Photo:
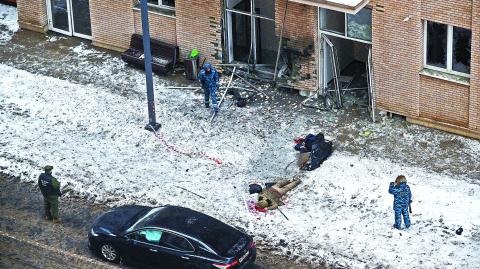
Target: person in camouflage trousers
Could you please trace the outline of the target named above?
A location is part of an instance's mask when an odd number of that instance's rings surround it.
[[[393,207],[395,214],[395,221],[394,228],[401,229],[402,217],[403,216],[404,223],[406,228],[410,228],[409,207],[412,200],[412,194],[406,180],[405,176],[401,175],[396,178],[395,183],[393,182],[390,183],[388,192],[394,196],[394,202]]]
[[[264,190],[259,193],[258,197],[258,201],[255,206],[258,208],[271,210],[276,209],[280,206],[283,205],[282,198],[287,192],[298,186],[301,182],[300,178],[295,177],[291,180],[282,180],[278,182],[271,187]]]
[[[59,217],[59,211],[58,207],[59,203],[58,199],[62,194],[60,190],[60,184],[58,180],[54,177],[52,175],[53,166],[48,165],[44,167],[44,173],[41,174],[38,179],[38,185],[43,196],[44,200],[45,217],[47,220],[51,220],[55,223],[61,222],[61,219]]]

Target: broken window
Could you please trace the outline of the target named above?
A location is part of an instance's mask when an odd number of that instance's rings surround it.
[[[457,27],[453,27],[453,42],[452,65],[452,70],[459,72],[466,73],[470,73],[471,49],[471,31],[467,29]]]
[[[275,30],[275,0],[226,0],[226,13],[228,32],[228,52],[229,62],[235,62],[269,65],[274,65],[276,59],[278,42]]]
[[[175,0],[147,0],[147,3],[152,6],[165,7],[170,8],[174,8],[175,6]]]
[[[372,39],[372,9],[367,7],[362,9],[356,14],[348,14],[332,10],[322,8],[320,11],[320,30],[326,31],[340,35],[346,37],[354,39],[367,41],[369,43]]]
[[[427,22],[427,65],[429,65],[437,67],[446,68],[447,64],[447,25],[431,22]]]
[[[251,11],[251,0],[228,0],[227,3],[227,9],[231,9],[241,11],[248,13],[252,12]]]
[[[371,41],[372,37],[372,10],[368,8],[364,8],[354,15],[350,14],[347,15],[347,36],[353,38],[360,39],[368,41]]]
[[[345,34],[345,13],[327,9],[322,8],[320,12],[321,19],[320,28],[323,30],[332,32],[337,33],[343,35]]]
[[[471,30],[433,22],[427,21],[425,23],[426,39],[425,50],[425,64],[430,67],[442,69],[466,74],[470,74],[471,48]]]
[[[254,14],[272,19],[276,18],[275,17],[275,1],[273,0],[254,0],[254,8],[255,6]]]

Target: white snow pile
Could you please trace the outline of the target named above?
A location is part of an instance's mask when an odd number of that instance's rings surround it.
[[[0,45],[4,45],[6,42],[10,41],[14,33],[18,31],[19,30],[18,17],[17,9],[14,7],[2,4],[0,4]]]
[[[74,84],[61,80],[29,73],[0,64],[0,171],[19,176],[22,180],[34,183],[44,165],[53,164],[55,172],[68,194],[117,205],[135,203],[150,205],[174,204],[189,207],[216,217],[233,225],[243,227],[265,246],[297,259],[315,264],[325,262],[351,268],[480,268],[480,186],[462,178],[455,178],[429,171],[399,165],[386,160],[361,158],[337,152],[318,169],[303,175],[303,183],[289,194],[287,205],[282,209],[289,221],[277,212],[257,218],[246,211],[245,200],[254,199],[246,194],[248,184],[255,181],[270,182],[282,177],[290,177],[297,173],[293,168],[285,172],[284,167],[294,159],[292,138],[308,130],[307,120],[301,117],[293,119],[259,113],[259,108],[249,107],[241,109],[224,107],[215,124],[209,125],[210,111],[202,107],[202,96],[193,93],[163,89],[156,89],[157,117],[162,124],[161,131],[169,142],[184,150],[203,151],[222,160],[224,165],[218,166],[208,159],[192,158],[169,151],[161,142],[143,128],[146,122],[146,100],[138,94],[118,95],[108,89]],[[400,231],[393,229],[392,196],[387,193],[388,185],[399,174],[406,174],[413,193],[412,228]],[[202,199],[177,187],[186,188],[206,198]],[[462,225],[464,233],[458,237],[454,231]],[[133,91],[144,92],[143,87]],[[480,149],[477,142],[472,148]]]

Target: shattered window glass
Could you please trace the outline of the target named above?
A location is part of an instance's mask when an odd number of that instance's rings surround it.
[[[321,22],[320,29],[336,33],[343,35],[345,34],[345,13],[331,10],[327,9],[321,9],[320,14],[321,18]]]
[[[147,0],[147,3],[151,5],[158,6],[162,6],[162,5],[171,7],[175,7],[175,0]]]
[[[428,21],[427,24],[427,65],[443,68],[447,68],[447,43],[448,35],[447,33],[448,29],[447,25]]]
[[[175,1],[173,0],[162,0],[163,5],[173,7],[175,7]]]
[[[370,41],[372,40],[372,10],[368,8],[364,8],[355,15],[349,14],[347,16],[347,35],[348,37]]]
[[[262,16],[273,19],[275,18],[275,1],[273,0],[254,0],[254,8],[255,6],[254,14]]]
[[[453,42],[452,65],[452,70],[459,72],[466,73],[470,73],[471,51],[471,30],[458,27],[453,27]]]
[[[251,13],[251,1],[249,0],[227,0],[227,8],[230,9]]]

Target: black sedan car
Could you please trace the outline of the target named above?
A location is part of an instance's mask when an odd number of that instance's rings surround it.
[[[256,247],[252,237],[220,221],[209,216],[186,208],[174,206],[151,207],[131,205],[117,208],[98,217],[94,222],[89,234],[89,245],[90,249],[107,261],[114,262],[124,261],[129,264],[152,268],[167,269],[241,269],[248,268],[254,261],[256,257]]]

